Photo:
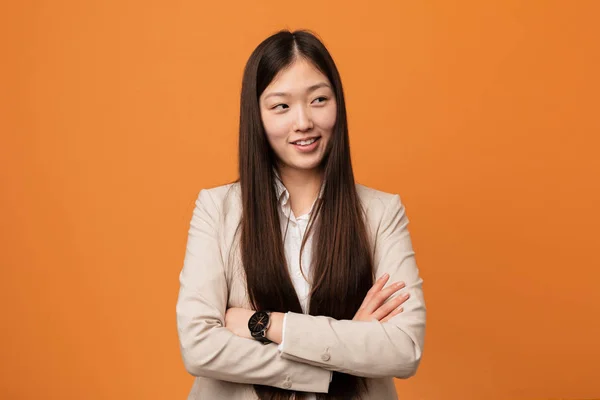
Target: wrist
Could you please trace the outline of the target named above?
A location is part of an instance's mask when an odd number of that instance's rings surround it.
[[[275,343],[279,344],[282,340],[282,334],[283,322],[285,314],[278,312],[272,312],[270,316],[270,325],[266,332],[266,338]]]
[[[244,337],[251,339],[254,339],[251,334],[250,331],[247,326],[248,322],[253,315],[254,315],[255,311],[251,310],[246,310],[247,312],[243,319],[243,322],[245,326],[245,333]]]

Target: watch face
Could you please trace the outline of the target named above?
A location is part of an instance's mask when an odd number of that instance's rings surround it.
[[[267,325],[269,321],[269,315],[263,311],[259,311],[254,314],[250,319],[248,323],[249,330],[253,333],[257,333],[263,330]]]

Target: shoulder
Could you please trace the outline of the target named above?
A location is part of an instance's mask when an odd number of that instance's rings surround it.
[[[200,189],[196,203],[197,207],[202,207],[213,212],[222,213],[231,208],[232,207],[241,207],[241,199],[240,182],[233,182],[222,185],[204,188]]]
[[[208,196],[214,200],[218,203],[225,200],[232,195],[239,195],[240,191],[240,182],[233,182],[231,183],[227,183],[223,185],[216,186],[204,188],[200,189],[200,193],[204,193],[205,196]]]
[[[215,206],[223,205],[223,203],[229,203],[237,201],[241,201],[241,190],[239,181],[230,183],[201,189],[199,194],[205,201],[209,200],[215,203]],[[398,194],[387,192],[358,183],[355,186],[359,198],[364,207],[384,208],[395,200],[400,198]]]
[[[400,198],[399,194],[387,192],[358,183],[356,185],[356,189],[358,196],[366,211],[375,211],[379,210],[383,211],[391,205],[392,205],[396,202],[400,202]]]
[[[399,194],[387,192],[363,185],[357,183],[356,187],[357,193],[361,201],[367,224],[375,231],[378,232],[382,226],[387,226],[395,223],[399,221],[408,223],[408,218],[404,204]]]
[[[239,181],[230,183],[201,189],[198,195],[197,204],[220,213],[225,212],[234,208],[241,208],[241,190]],[[365,212],[369,215],[373,216],[377,215],[381,216],[386,210],[392,207],[403,207],[399,194],[384,191],[358,183],[355,185],[357,194]]]

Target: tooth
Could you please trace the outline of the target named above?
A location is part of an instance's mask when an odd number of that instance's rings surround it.
[[[311,144],[315,142],[316,140],[316,138],[312,138],[314,139],[306,140],[302,140],[294,142],[294,144],[301,145],[303,146]]]

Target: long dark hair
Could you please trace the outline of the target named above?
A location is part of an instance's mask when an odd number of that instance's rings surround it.
[[[251,54],[244,71],[241,94],[239,141],[239,176],[243,206],[240,242],[242,260],[247,280],[247,289],[251,303],[256,310],[303,312],[287,269],[276,195],[274,170],[277,166],[277,159],[267,140],[261,120],[259,97],[278,73],[301,57],[311,62],[328,78],[334,92],[337,106],[336,122],[321,166],[324,180],[322,197],[315,203],[301,248],[314,227],[312,262],[313,277],[308,314],[328,316],[337,319],[352,319],[373,283],[373,264],[363,212],[356,190],[350,155],[346,110],[341,78],[332,57],[321,41],[309,31],[294,31],[282,30],[264,40]],[[358,398],[367,390],[366,379],[334,371],[328,394],[318,394],[317,399],[347,399]],[[255,385],[255,390],[261,400],[289,399],[293,392],[268,386]]]

